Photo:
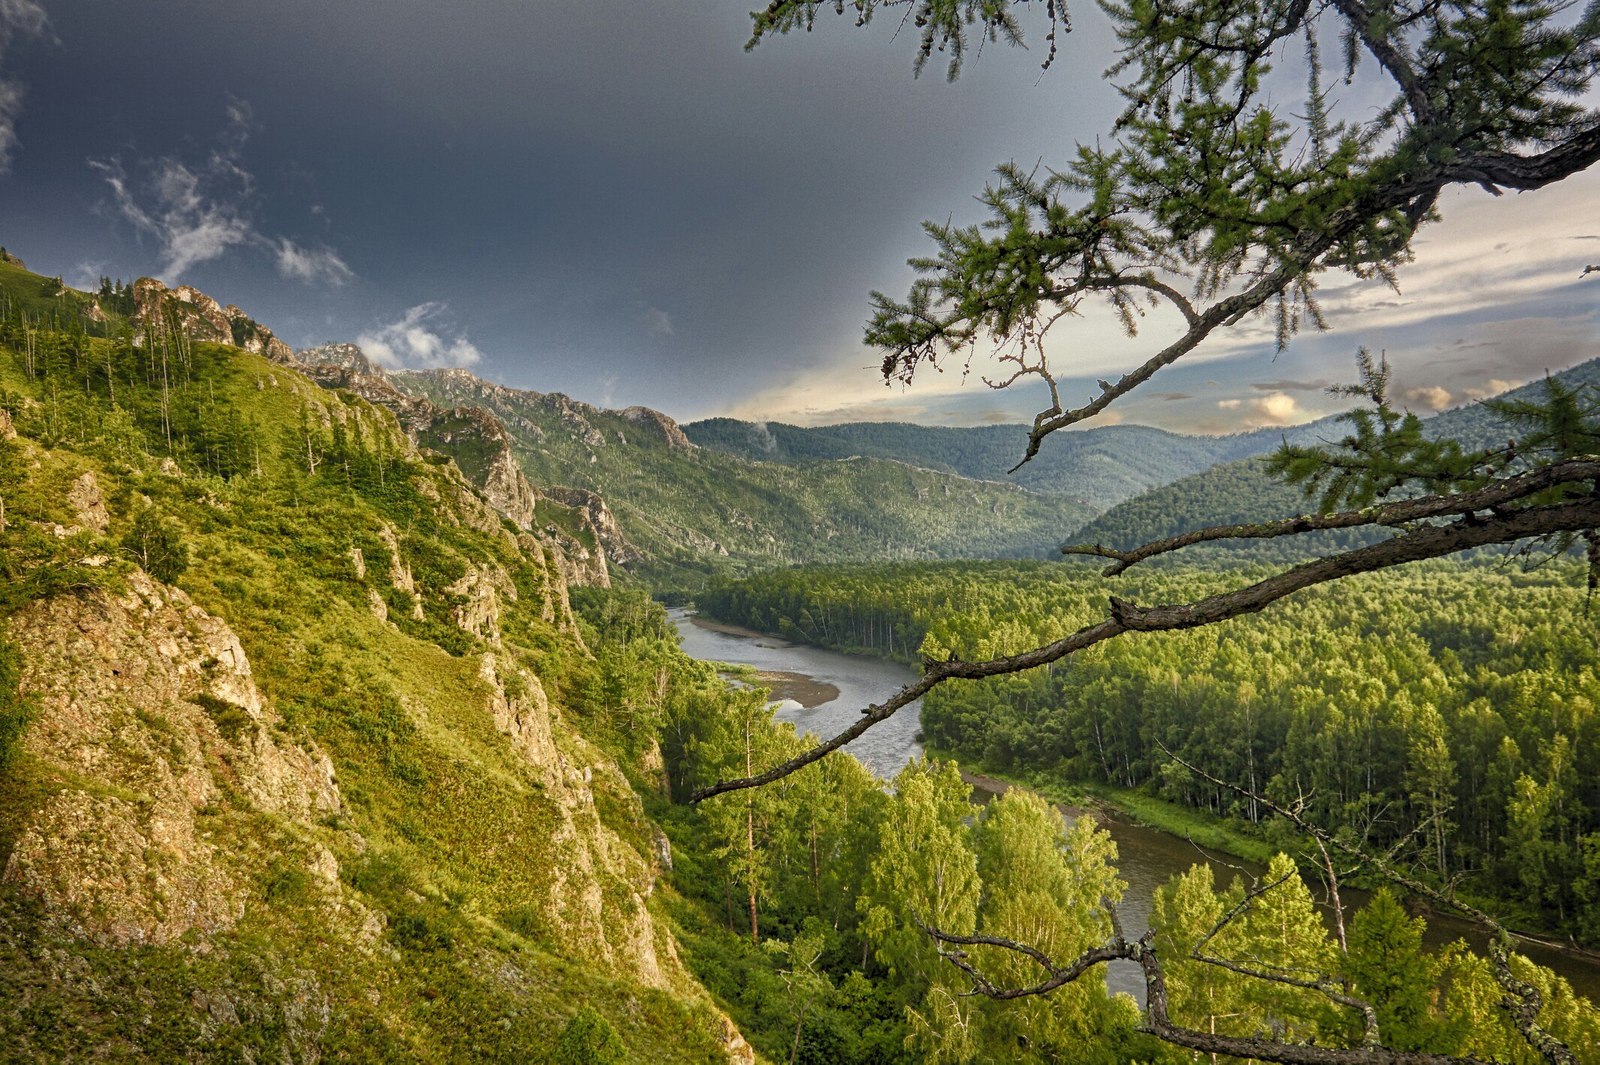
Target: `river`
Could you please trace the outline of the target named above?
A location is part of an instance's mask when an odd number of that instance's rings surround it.
[[[698,659],[753,667],[781,701],[776,716],[818,736],[829,737],[849,726],[869,704],[879,702],[917,677],[910,666],[884,659],[849,655],[698,619],[689,610],[670,610],[686,653]],[[1218,884],[1227,884],[1240,869],[1254,875],[1261,869],[1223,855],[1210,859],[1185,839],[1099,811],[1094,814],[1117,842],[1119,875],[1129,885],[1118,911],[1126,934],[1136,937],[1148,929],[1154,890],[1198,861],[1209,861]],[[920,699],[844,748],[885,779],[923,752],[920,740]],[[1579,992],[1600,1003],[1600,959],[1524,943],[1516,949],[1567,978]],[[1476,926],[1450,916],[1430,915],[1427,940],[1436,947],[1465,936],[1481,952],[1487,937]],[[1143,1004],[1144,988],[1140,969],[1129,961],[1107,965],[1107,984],[1113,992],[1127,992]],[[975,801],[986,802],[994,794],[997,782],[983,782],[974,790]],[[1347,909],[1361,905],[1369,896],[1354,889],[1342,892]],[[1063,808],[1070,819],[1084,812]]]

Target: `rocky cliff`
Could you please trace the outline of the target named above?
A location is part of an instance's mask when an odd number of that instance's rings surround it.
[[[344,389],[394,412],[414,443],[450,455],[485,498],[513,523],[550,544],[568,581],[575,584],[606,587],[610,584],[608,561],[625,566],[639,558],[606,513],[604,505],[575,504],[530,484],[513,454],[511,440],[503,422],[485,409],[468,405],[444,407],[396,388],[393,377],[370,362],[356,344],[334,344],[303,350],[295,356],[307,374],[325,387]],[[538,511],[540,499],[552,500],[569,513],[560,521],[541,521]]]
[[[152,338],[181,337],[187,340],[232,345],[281,363],[293,362],[293,350],[268,328],[256,322],[234,305],[222,306],[217,300],[187,285],[170,288],[155,278],[145,277],[135,281],[133,325],[137,342],[146,343]]]
[[[20,689],[36,706],[23,749],[66,784],[35,808],[24,822],[0,881],[41,904],[50,921],[68,934],[107,945],[166,944],[193,933],[209,934],[233,928],[246,908],[245,865],[220,842],[222,810],[271,815],[308,830],[316,818],[339,814],[341,799],[331,760],[314,742],[288,738],[281,718],[261,698],[239,639],[224,622],[195,605],[184,593],[134,570],[119,593],[104,589],[32,603],[11,620],[10,633],[24,661]],[[303,868],[337,896],[337,865],[325,848],[317,848]],[[366,916],[330,896],[331,907],[354,919],[356,932],[372,932]]]

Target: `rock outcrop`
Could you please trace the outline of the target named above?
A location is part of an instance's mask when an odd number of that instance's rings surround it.
[[[556,740],[553,710],[537,677],[488,653],[481,662],[480,677],[490,688],[488,709],[498,730],[507,736],[541,778],[543,794],[555,804],[558,820],[550,838],[557,861],[551,862],[545,889],[533,901],[551,927],[560,928],[570,951],[621,969],[644,985],[664,989],[670,985],[665,967],[678,965],[672,938],[655,925],[645,901],[653,889],[657,869],[601,821],[595,802],[597,776],[607,776],[606,786],[616,794],[630,793],[615,764],[572,734],[567,739],[586,765],[575,761]]]
[[[631,421],[644,427],[648,434],[666,443],[669,447],[686,451],[693,450],[696,446],[690,441],[676,421],[663,413],[643,406],[631,406],[622,411],[621,415]]]
[[[34,602],[13,618],[9,633],[23,654],[22,690],[33,697],[37,711],[25,736],[25,750],[57,771],[64,785],[30,813],[3,872],[3,880],[39,902],[50,920],[72,935],[108,945],[170,942],[192,931],[204,934],[232,927],[242,914],[246,892],[236,863],[215,840],[216,813],[231,807],[306,823],[339,810],[341,801],[330,760],[314,746],[283,739],[280,718],[262,702],[240,642],[227,625],[192,603],[184,593],[135,570],[122,594],[101,591]]]
[[[596,493],[583,489],[559,487],[551,487],[544,490],[546,497],[578,512],[608,558],[620,565],[631,565],[642,560],[644,555],[627,540],[605,500]]]
[[[73,481],[67,496],[67,501],[79,525],[102,534],[108,529],[110,518],[97,480],[93,472],[85,472]]]
[[[325,387],[350,391],[373,404],[391,410],[414,443],[450,455],[472,483],[496,509],[521,529],[534,530],[539,494],[524,477],[511,451],[510,439],[503,425],[492,415],[476,408],[441,408],[425,398],[412,397],[395,388],[385,373],[372,365],[355,345],[342,344],[301,351],[297,356],[309,377]]]
[[[170,289],[157,278],[143,277],[134,282],[134,313],[132,317],[136,342],[143,343],[175,334],[189,340],[235,346],[283,363],[294,363],[293,350],[273,334],[271,330],[250,318],[234,305],[223,307],[217,300],[188,285]]]
[[[359,346],[351,343],[331,343],[308,349],[303,349],[295,353],[296,361],[309,366],[326,366],[362,374],[381,374],[380,368],[370,360]]]
[[[586,492],[581,506],[565,502],[570,490],[535,489],[523,474],[504,423],[492,413],[474,406],[441,407],[424,397],[407,394],[395,386],[393,376],[372,365],[357,345],[337,344],[301,351],[296,355],[306,373],[324,387],[349,391],[374,404],[392,410],[413,443],[451,456],[473,487],[502,515],[519,528],[546,542],[555,551],[557,564],[570,584],[609,587],[608,559],[628,565],[642,557],[623,537],[602,500]],[[549,499],[574,510],[577,523],[591,535],[592,548],[562,530],[560,524],[539,521],[540,502]],[[455,373],[495,389],[464,371],[436,371],[441,374]],[[621,548],[620,556],[612,554],[613,547]]]

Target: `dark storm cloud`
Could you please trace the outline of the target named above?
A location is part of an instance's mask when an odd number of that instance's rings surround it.
[[[920,221],[975,210],[972,199],[996,163],[1066,153],[1057,133],[1063,102],[1090,118],[1110,116],[1117,100],[1090,71],[1039,80],[1032,59],[993,48],[953,87],[941,77],[911,78],[912,47],[886,24],[855,32],[843,18],[745,53],[749,4],[700,0],[656,7],[604,0],[575,5],[488,0],[468,5],[286,0],[271,4],[201,5],[175,0],[118,5],[56,0],[51,9],[61,48],[19,50],[32,94],[29,163],[8,179],[0,220],[7,244],[43,263],[95,263],[124,276],[163,270],[244,307],[298,343],[349,338],[399,320],[413,307],[446,301],[484,353],[481,371],[522,386],[591,394],[614,375],[617,402],[651,402],[691,415],[725,405],[707,386],[747,394],[858,347],[868,289],[903,287],[906,257],[926,251]],[[206,193],[212,133],[230,100],[249,101],[254,119],[240,165],[254,180],[247,196]],[[158,178],[182,194],[184,175],[144,165],[173,159],[202,185],[187,217],[157,195]],[[282,278],[351,281],[338,294],[305,294]],[[120,231],[80,221],[103,201],[113,205]],[[1074,36],[1099,63],[1107,42],[1087,26]]]
[[[6,53],[15,38],[41,38],[48,32],[49,22],[44,8],[32,0],[0,0],[0,64],[5,64]],[[0,77],[0,175],[9,170],[12,156],[18,142],[16,127],[23,105],[26,90],[24,84],[16,78]]]
[[[975,194],[1001,161],[1058,163],[1107,129],[1120,101],[1099,75],[1114,47],[1102,20],[1085,11],[1052,73],[1039,80],[1036,55],[991,48],[955,83],[909,76],[915,40],[893,38],[893,19],[856,32],[847,16],[745,53],[749,3],[709,0],[652,5],[603,0],[577,4],[492,0],[450,5],[412,0],[283,0],[270,4],[48,0],[52,36],[13,37],[4,74],[29,89],[16,132],[26,146],[0,190],[0,239],[45,272],[129,277],[163,271],[246,309],[296,344],[374,337],[398,364],[460,363],[508,384],[622,404],[645,403],[686,418],[729,412],[794,420],[881,417],[1027,421],[1047,398],[1025,389],[996,394],[977,385],[952,397],[955,374],[929,377],[910,392],[883,392],[860,338],[868,290],[904,291],[905,258],[928,253],[922,219],[976,221]],[[1304,336],[1273,361],[1269,326],[1251,323],[1241,353],[1164,371],[1149,404],[1126,412],[1179,427],[1261,381],[1267,395],[1347,376],[1357,339]],[[1330,276],[1325,305],[1390,315],[1373,345],[1436,352],[1422,325],[1393,323],[1456,313],[1445,301],[1417,311],[1411,293],[1371,295]],[[1443,256],[1458,270],[1436,288],[1480,306],[1483,286],[1536,280],[1515,257]],[[1060,374],[1076,396],[1142,360],[1130,353],[1128,365]],[[248,103],[244,140],[231,141],[226,111]],[[0,0],[0,11],[38,7],[34,0]],[[1502,222],[1492,241],[1521,238]],[[1449,334],[1487,343],[1481,330]],[[1447,383],[1457,395],[1480,383]]]

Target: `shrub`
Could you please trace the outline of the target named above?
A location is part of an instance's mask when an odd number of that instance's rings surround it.
[[[621,1065],[628,1060],[626,1051],[619,1036],[611,1024],[591,1007],[585,1006],[566,1024],[552,1056],[553,1065]]]
[[[175,583],[190,564],[190,554],[175,524],[164,518],[154,505],[142,509],[122,541],[122,546],[126,553],[154,578],[168,584]]]

